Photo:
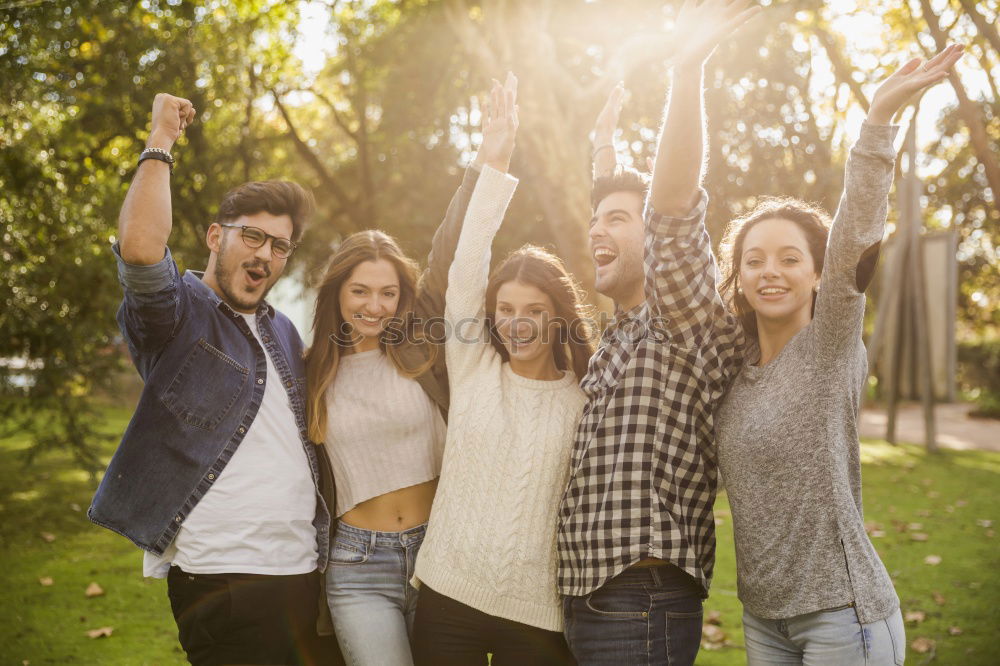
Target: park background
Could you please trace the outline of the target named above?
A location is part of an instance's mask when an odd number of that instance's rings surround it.
[[[314,190],[320,211],[272,298],[308,333],[311,287],[341,237],[361,228],[379,227],[395,235],[412,257],[425,258],[433,231],[477,144],[481,95],[509,69],[520,77],[521,128],[511,170],[521,181],[493,256],[529,241],[553,247],[588,288],[593,273],[586,243],[591,123],[613,85],[623,79],[629,92],[616,145],[620,161],[641,166],[653,151],[673,44],[670,24],[678,3],[643,0],[458,0],[194,1],[0,0],[0,588],[0,664],[182,664],[163,581],[142,580],[139,551],[123,538],[89,524],[85,512],[101,472],[125,427],[139,387],[113,320],[120,295],[111,250],[120,206],[147,134],[153,95],[163,91],[192,99],[199,116],[174,148],[172,251],[182,270],[205,266],[203,234],[224,191],[246,180],[295,179]],[[875,84],[911,56],[934,54],[949,40],[968,45],[956,74],[900,116],[904,127],[916,121],[921,219],[926,231],[952,230],[957,240],[956,338],[958,342],[957,397],[983,418],[1000,416],[1000,216],[996,193],[1000,191],[1000,44],[997,2],[964,0],[776,0],[734,40],[721,46],[707,67],[709,229],[717,241],[726,222],[765,194],[792,194],[834,210],[842,188],[842,168]],[[994,529],[1000,486],[1000,421],[984,421],[989,451],[944,449],[934,455],[913,443],[889,444],[876,436],[863,441],[866,519],[870,534],[896,584],[907,620],[908,663],[996,664],[995,640],[1000,632],[1000,563]],[[744,664],[728,504],[723,493],[716,508],[720,547],[699,664]],[[899,221],[896,192],[888,215],[890,235]],[[880,383],[873,377],[870,398],[877,405]]]

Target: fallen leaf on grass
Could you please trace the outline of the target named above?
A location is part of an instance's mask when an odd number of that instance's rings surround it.
[[[938,605],[944,605],[946,601],[944,596],[938,592],[934,592],[932,595],[934,602]]]
[[[926,533],[918,532],[914,532],[910,534],[911,540],[921,542],[927,541],[929,537]]]
[[[104,595],[105,593],[102,587],[96,582],[91,582],[89,586],[86,589],[85,593],[86,597],[90,598]]]
[[[41,586],[52,586],[54,582],[53,577],[42,577],[38,579]]]
[[[105,637],[110,637],[113,632],[113,627],[102,627],[97,629],[89,630],[86,633],[87,636],[93,639]]]
[[[953,636],[957,636],[962,634],[963,632],[961,628],[957,626],[949,626],[948,633]]]
[[[976,524],[981,527],[988,528],[992,526],[993,522],[992,520],[984,519],[977,519]]]
[[[55,535],[49,532],[40,532],[39,536],[48,543],[52,543],[56,539]]]
[[[924,558],[924,563],[930,565],[937,565],[941,563],[942,559],[939,555],[929,555]]]
[[[702,633],[701,648],[708,650],[714,650],[722,648],[725,644],[727,638],[725,632],[717,626],[710,624],[703,624]]]
[[[904,621],[907,622],[918,623],[923,622],[926,618],[926,613],[918,610],[919,611],[906,611],[904,615]]]
[[[704,623],[717,626],[721,626],[722,623],[721,618],[721,612],[717,610],[710,610],[706,615]]]
[[[931,516],[931,511],[926,509],[921,509],[916,511],[917,515],[923,518],[927,518]]]
[[[918,522],[912,522],[907,525],[907,531],[919,531],[923,529],[923,524]]]
[[[940,497],[940,492],[932,490],[927,493],[927,497],[931,499],[936,499]]]
[[[934,649],[936,644],[934,640],[924,637],[918,637],[911,642],[910,647],[916,652],[922,654],[926,653]]]
[[[993,529],[987,529],[985,533],[985,536],[989,538],[993,538],[995,535],[995,533]]]
[[[885,532],[881,530],[874,530],[870,533],[870,537],[875,538],[881,538],[885,536]]]
[[[76,503],[71,503],[70,506],[71,510],[76,511],[74,512],[79,512],[82,510],[80,505]]]

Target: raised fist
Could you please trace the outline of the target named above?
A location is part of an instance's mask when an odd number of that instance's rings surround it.
[[[196,111],[189,100],[164,93],[159,93],[154,98],[149,146],[169,149],[185,129],[194,119]]]

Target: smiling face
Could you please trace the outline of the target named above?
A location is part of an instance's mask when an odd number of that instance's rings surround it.
[[[519,363],[548,360],[546,356],[551,357],[553,353],[553,345],[557,344],[556,325],[556,308],[551,298],[538,287],[518,281],[509,281],[502,284],[497,291],[494,324],[499,338],[506,349],[512,362]]]
[[[644,295],[644,279],[643,256],[644,230],[642,215],[643,199],[636,191],[617,191],[609,194],[600,201],[590,224],[589,239],[595,270],[595,287],[598,292],[613,299],[621,308],[628,310],[642,302]]]
[[[379,337],[396,313],[400,297],[400,280],[394,264],[385,259],[363,261],[358,264],[340,286],[339,301],[342,320],[352,325],[355,343],[354,348],[356,352],[377,348]]]
[[[743,294],[761,324],[805,326],[811,319],[813,292],[820,282],[805,233],[795,222],[781,218],[770,218],[756,223],[746,233],[739,265],[739,279]]]
[[[259,248],[249,248],[242,239],[240,228],[223,227],[216,223],[210,226],[206,237],[211,253],[204,280],[234,310],[249,314],[253,313],[279,278],[288,260],[274,256],[270,238]],[[291,217],[286,214],[276,216],[265,211],[250,215],[242,215],[226,224],[254,226],[275,237],[290,239],[293,232]]]

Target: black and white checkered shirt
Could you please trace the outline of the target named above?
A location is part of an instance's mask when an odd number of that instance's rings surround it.
[[[576,433],[570,478],[561,506],[558,539],[560,593],[575,596],[588,594],[642,558],[658,558],[671,562],[698,579],[707,593],[713,569],[715,545],[713,507],[717,481],[717,459],[713,436],[713,410],[740,366],[745,341],[737,320],[725,309],[717,288],[717,271],[704,221],[708,196],[701,190],[699,202],[685,219],[660,216],[647,205],[645,254],[646,300],[641,306],[619,315],[605,332],[581,385],[589,400]]]

